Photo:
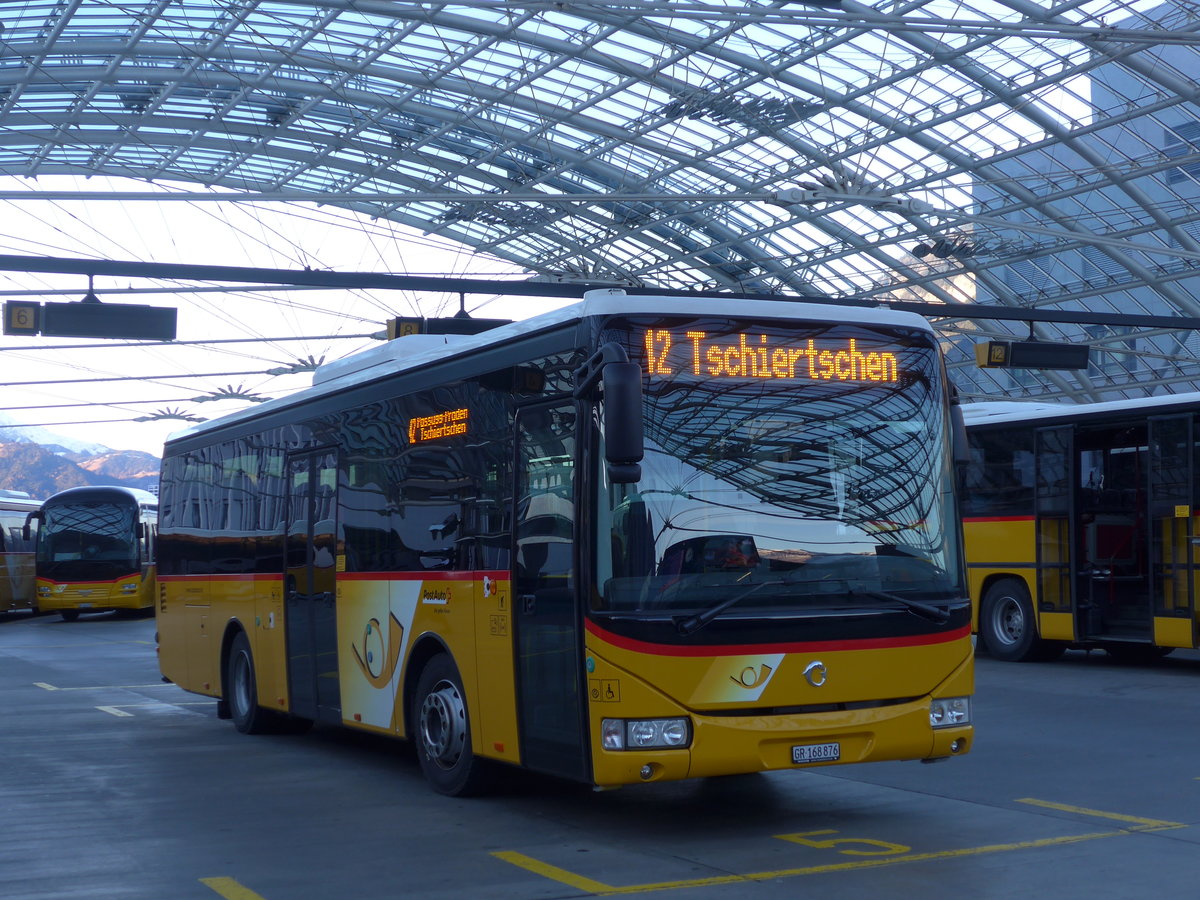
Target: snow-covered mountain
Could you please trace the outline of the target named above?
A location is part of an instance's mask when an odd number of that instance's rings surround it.
[[[0,412],[0,443],[30,443],[49,448],[54,447],[67,451],[89,455],[99,455],[112,452],[112,449],[102,444],[85,442],[63,436],[41,427],[11,427],[14,420]]]
[[[0,489],[24,492],[37,499],[42,499],[67,488],[87,485],[116,484],[156,491],[158,481],[160,458],[140,451],[117,451],[100,444],[90,444],[61,436],[42,428],[11,428],[0,413]]]

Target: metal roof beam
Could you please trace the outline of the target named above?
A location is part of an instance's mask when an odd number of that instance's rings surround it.
[[[436,292],[579,298],[587,291],[612,285],[380,274],[367,272],[341,272],[159,263],[126,261],[0,255],[0,270],[69,274],[164,278],[194,280],[321,286],[331,288],[387,289]],[[719,292],[696,292],[698,296],[714,295],[733,299],[791,301],[896,309],[938,319],[996,319],[1009,321],[1117,325],[1138,327],[1200,330],[1200,317],[1168,316],[1043,309],[1027,309],[966,304],[955,307],[937,303],[905,302],[883,303],[862,300],[795,295]],[[631,288],[632,292],[653,295],[679,295],[679,289]]]

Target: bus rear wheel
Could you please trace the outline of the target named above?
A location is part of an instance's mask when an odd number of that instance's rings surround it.
[[[271,730],[272,718],[267,710],[262,709],[257,702],[257,687],[255,670],[249,640],[244,632],[239,632],[232,642],[226,668],[224,683],[225,698],[228,702],[230,717],[239,732],[249,734],[265,733]]]
[[[486,762],[473,755],[470,723],[462,682],[455,665],[447,654],[440,654],[430,659],[419,676],[413,707],[416,752],[423,774],[436,792],[452,796],[464,796],[478,792],[485,787],[487,779]]]
[[[995,658],[1006,661],[1026,661],[1036,658],[1040,642],[1037,637],[1037,628],[1031,601],[1025,585],[1016,579],[1006,578],[992,583],[984,594],[981,606],[979,622],[979,630],[988,651]]]

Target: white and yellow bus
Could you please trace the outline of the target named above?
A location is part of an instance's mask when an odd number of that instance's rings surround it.
[[[973,651],[955,502],[948,389],[935,335],[923,319],[904,313],[801,303],[648,296],[601,290],[563,310],[475,335],[407,336],[317,370],[311,389],[173,435],[162,460],[158,627],[162,674],[189,691],[218,698],[218,712],[245,733],[329,722],[411,740],[432,788],[451,795],[477,791],[500,763],[601,786],[883,760],[935,760],[965,754],[972,743]]]
[[[1195,476],[1200,455],[1200,392],[1086,404],[998,401],[964,406],[972,462],[967,468],[962,506],[970,588],[977,604],[979,640],[994,657],[1015,661],[1052,659],[1071,647],[1104,649],[1120,659],[1151,659],[1175,649],[1200,647],[1200,617],[1195,599],[1200,483]]]
[[[35,594],[34,537],[25,527],[28,515],[38,510],[40,504],[26,493],[0,489],[0,613],[18,610],[36,610]]]
[[[57,611],[65,621],[75,621],[82,612],[120,611],[152,611],[155,601],[155,553],[157,522],[157,499],[152,492],[119,486],[85,486],[63,490],[48,498],[30,518],[38,521],[36,548],[36,587],[38,608],[42,611]]]

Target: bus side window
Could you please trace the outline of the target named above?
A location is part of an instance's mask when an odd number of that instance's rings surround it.
[[[1023,445],[1029,443],[1027,435],[1012,436],[1001,431],[971,434],[971,460],[966,473],[962,502],[964,516],[1020,515],[1028,513],[1033,501],[1033,453]]]

